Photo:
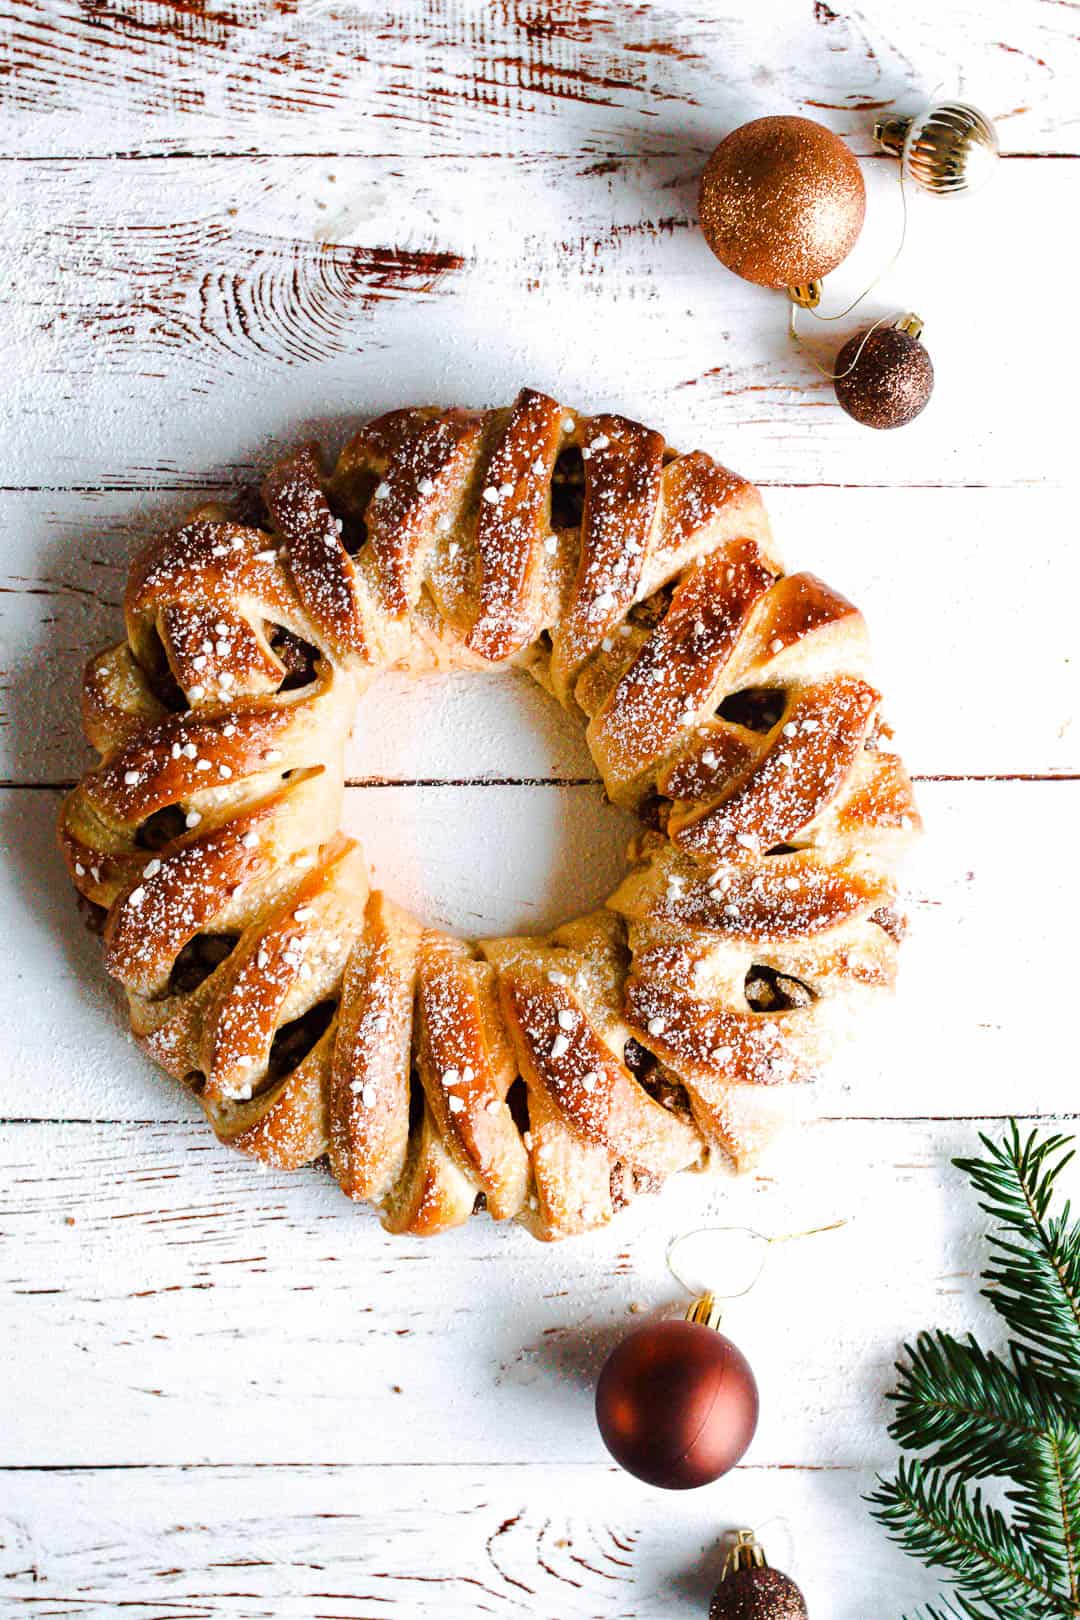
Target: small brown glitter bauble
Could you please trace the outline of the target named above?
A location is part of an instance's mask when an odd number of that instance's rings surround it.
[[[905,425],[919,415],[929,401],[933,389],[934,375],[930,357],[915,331],[896,326],[884,326],[871,333],[856,361],[855,356],[866,332],[858,333],[845,344],[837,358],[835,390],[838,402],[849,415],[862,424],[877,429],[889,429]]]
[[[841,139],[818,122],[798,117],[774,116],[754,120],[733,131],[714,151],[701,178],[699,216],[706,239],[716,256],[739,276],[770,287],[786,287],[816,281],[842,261],[852,249],[862,227],[865,209],[865,187],[857,161]]]
[[[758,1391],[746,1357],[724,1335],[698,1322],[676,1320],[647,1325],[629,1334],[608,1357],[597,1385],[596,1412],[601,1435],[614,1458],[628,1471],[649,1484],[668,1489],[690,1489],[712,1482],[738,1463],[753,1438],[758,1418]]]
[[[804,1599],[793,1581],[779,1571],[767,1566],[739,1570],[723,1579],[714,1594],[709,1613],[709,1620],[807,1620],[808,1612]]]

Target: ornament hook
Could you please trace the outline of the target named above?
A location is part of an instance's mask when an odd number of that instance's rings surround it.
[[[887,119],[878,119],[873,126],[873,139],[883,150],[895,156],[900,157],[913,121],[911,117],[894,117]]]
[[[810,282],[792,285],[787,288],[789,298],[793,304],[806,309],[815,309],[820,303],[824,286],[819,278]]]
[[[714,1327],[720,1318],[718,1301],[744,1297],[755,1287],[763,1272],[771,1246],[835,1230],[847,1224],[846,1218],[825,1225],[803,1231],[769,1235],[745,1226],[704,1226],[679,1234],[669,1243],[665,1258],[668,1269],[677,1282],[696,1298],[686,1314],[689,1320],[703,1321]],[[689,1241],[704,1236],[721,1236],[727,1234],[740,1234],[760,1246],[755,1271],[745,1287],[728,1293],[712,1286],[704,1290],[689,1280],[679,1268],[677,1258],[680,1248]]]
[[[743,1569],[767,1567],[768,1561],[753,1529],[741,1528],[735,1532],[735,1542],[728,1552],[725,1561],[722,1579]]]
[[[905,333],[918,340],[921,336],[925,324],[921,317],[914,312],[909,312],[893,322],[896,329]]]
[[[909,222],[907,193],[905,185],[905,173],[902,164],[898,170],[898,180],[901,202],[901,224],[899,240],[891,257],[870,283],[847,306],[832,314],[822,314],[818,307],[820,300],[820,283],[818,283],[818,297],[805,299],[798,295],[805,291],[812,292],[813,284],[808,288],[794,287],[788,289],[790,302],[789,325],[789,336],[797,342],[801,340],[795,323],[798,308],[805,308],[816,320],[827,323],[845,318],[879,286],[898,262],[905,248]]]
[[[694,1300],[685,1313],[685,1320],[717,1330],[722,1319],[722,1311],[714,1295],[707,1292]]]

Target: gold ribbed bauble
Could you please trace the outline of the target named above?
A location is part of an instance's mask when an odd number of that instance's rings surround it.
[[[702,177],[699,201],[700,223],[712,251],[732,271],[753,283],[780,288],[811,284],[839,264],[851,250],[861,230],[865,209],[865,184],[854,156],[839,137],[816,121],[792,116],[769,116],[742,125],[725,138],[711,156]]]
[[[899,156],[905,175],[924,190],[941,197],[978,190],[992,176],[999,158],[998,138],[992,121],[975,106],[955,101],[943,101],[929,106],[913,118],[896,117],[879,121],[874,128],[875,138],[884,149]]]

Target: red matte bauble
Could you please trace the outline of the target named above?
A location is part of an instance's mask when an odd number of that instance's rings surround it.
[[[734,1467],[748,1448],[758,1425],[759,1397],[751,1367],[737,1347],[721,1333],[696,1321],[674,1320],[644,1326],[628,1335],[609,1356],[600,1375],[596,1397],[596,1417],[605,1445],[620,1465],[646,1483],[668,1489],[690,1489],[712,1482]]]
[[[784,114],[756,119],[731,132],[714,151],[701,178],[698,214],[708,245],[726,266],[744,279],[774,288],[814,282],[846,258],[861,232],[865,210],[865,187],[857,160],[839,137],[819,122]]]

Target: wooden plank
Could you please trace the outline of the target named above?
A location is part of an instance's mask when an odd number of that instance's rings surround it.
[[[607,1461],[592,1420],[593,1383],[608,1349],[635,1323],[682,1308],[687,1299],[665,1270],[665,1248],[675,1234],[718,1221],[776,1235],[846,1218],[840,1230],[774,1248],[759,1284],[726,1312],[725,1327],[754,1365],[763,1395],[760,1427],[747,1460],[757,1467],[883,1468],[892,1456],[884,1397],[901,1344],[923,1326],[993,1334],[993,1321],[978,1292],[980,1214],[949,1160],[977,1146],[978,1122],[831,1122],[813,1125],[776,1152],[767,1168],[739,1179],[683,1177],[629,1207],[609,1230],[557,1245],[538,1245],[520,1229],[498,1229],[484,1217],[430,1242],[388,1237],[369,1213],[346,1203],[326,1176],[263,1174],[192,1127],[25,1124],[0,1128],[3,1342],[20,1347],[6,1368],[0,1461],[6,1466],[126,1465],[155,1463],[596,1464]],[[750,1257],[731,1238],[700,1242],[690,1258],[699,1279],[736,1291],[753,1275]]]
[[[197,10],[162,8],[144,0],[84,8],[70,0],[18,0],[6,9],[2,59],[7,84],[3,145],[16,152],[363,151],[406,153],[556,149],[647,152],[708,138],[751,115],[792,111],[827,119],[866,150],[872,116],[883,108],[917,106],[938,85],[951,94],[961,88],[1001,120],[1003,133],[1013,150],[1074,152],[1078,52],[1069,7],[1043,0],[967,0],[942,8],[915,0],[898,13],[883,0],[855,8],[781,0],[739,9],[662,3],[631,11],[613,0],[562,6],[555,16],[536,6],[427,5],[410,0],[389,12],[371,5],[280,7],[261,0]]]
[[[809,568],[845,591],[868,616],[886,709],[911,768],[920,775],[1067,774],[1080,770],[1075,716],[1080,712],[1080,669],[1074,656],[1074,599],[1059,583],[1072,577],[1075,551],[1070,496],[1055,489],[879,491],[826,487],[766,491],[778,542],[791,567]],[[77,721],[77,687],[86,657],[122,634],[121,598],[128,557],[152,533],[179,518],[197,498],[189,493],[164,496],[65,491],[0,493],[4,556],[0,571],[0,781],[25,785],[73,779],[87,760]],[[578,728],[527,678],[460,676],[421,681],[389,676],[361,703],[347,765],[353,780],[596,779]]]
[[[793,1473],[743,1467],[715,1488],[672,1499],[604,1466],[533,1466],[525,1468],[249,1468],[34,1472],[0,1475],[0,1576],[7,1601],[50,1617],[122,1611],[136,1620],[370,1620],[376,1615],[400,1620],[430,1613],[462,1620],[491,1616],[555,1616],[567,1620],[702,1620],[723,1564],[723,1532],[745,1522],[760,1525],[770,1560],[799,1579],[810,1604],[836,1620],[865,1620],[867,1613],[905,1613],[936,1591],[930,1577],[896,1551],[872,1523],[860,1498],[874,1486],[870,1471]]]
[[[912,922],[897,995],[864,1020],[834,1061],[818,1104],[836,1116],[1068,1112],[1075,1107],[1075,1066],[1062,1058],[1060,1022],[1046,1011],[1047,978],[1072,957],[1074,920],[1062,852],[1071,846],[1080,806],[1077,781],[927,783],[919,790],[929,832],[908,869]],[[128,1042],[118,997],[103,979],[98,944],[79,919],[53,847],[54,795],[9,791],[0,795],[0,835],[12,858],[0,871],[0,936],[9,941],[7,972],[0,977],[0,1026],[7,1030],[13,1084],[3,1105],[10,1118],[195,1120],[198,1112],[173,1084],[158,1077]],[[362,837],[370,861],[396,900],[473,936],[535,926],[537,916],[572,915],[599,895],[618,869],[625,829],[613,812],[602,813],[591,788],[557,790],[487,786],[350,790],[345,824]]]
[[[514,932],[541,933],[604,902],[625,872],[625,850],[638,825],[633,817],[606,804],[598,784],[549,791],[494,783],[481,787],[350,789],[343,818],[344,829],[359,837],[366,851],[374,885],[394,894],[412,913],[433,924],[472,936]]]
[[[11,164],[5,173],[10,275],[0,293],[9,383],[0,406],[6,485],[179,486],[254,476],[275,448],[313,433],[339,439],[349,419],[408,401],[508,401],[526,380],[586,409],[617,406],[661,427],[687,449],[703,439],[763,482],[875,484],[1015,484],[1068,479],[1073,469],[1066,414],[1036,410],[1045,340],[1042,312],[1058,300],[1070,222],[1080,204],[1080,165],[1040,159],[1006,164],[988,191],[953,209],[913,197],[907,253],[855,317],[814,331],[812,347],[827,369],[847,332],[895,309],[921,309],[940,382],[931,407],[901,435],[871,432],[845,417],[809,354],[788,342],[784,296],[744,283],[715,264],[693,219],[701,153],[683,150],[654,164],[628,159],[610,167],[558,159],[278,159]],[[829,284],[829,309],[841,307],[874,280],[897,246],[901,216],[895,164],[867,161],[870,200],[863,238]],[[972,302],[972,274],[988,265],[1025,296],[1011,307],[1008,341],[985,341],[994,300]]]
[[[975,1145],[975,1120],[858,1118],[1076,1109],[1045,985],[1073,950],[1065,857],[1077,819],[1076,781],[930,783],[921,791],[932,834],[911,871],[915,925],[898,1002],[850,1049],[821,1103],[828,1113],[741,1183],[684,1178],[604,1234],[552,1251],[479,1219],[433,1248],[391,1241],[320,1174],[268,1175],[216,1145],[194,1108],[137,1056],[54,858],[50,782],[80,768],[72,694],[84,652],[115,635],[126,548],[200,490],[255,475],[278,447],[314,432],[336,445],[353,418],[408,399],[502,400],[528,379],[584,406],[615,405],[716,450],[765,483],[792,561],[830,574],[867,608],[908,754],[933,773],[1074,772],[1070,528],[1075,463],[1046,326],[1071,244],[1076,164],[1012,159],[982,200],[945,212],[915,198],[902,267],[814,350],[826,364],[846,331],[897,306],[921,308],[940,381],[932,410],[904,435],[868,435],[837,413],[827,382],[786,345],[782,301],[731,280],[714,264],[693,226],[696,179],[710,145],[743,117],[784,109],[824,117],[867,155],[875,112],[957,84],[997,115],[1010,152],[1075,154],[1079,46],[1069,7],[1047,0],[860,7],[773,0],[734,16],[597,0],[560,10],[407,0],[394,11],[248,0],[226,7],[13,0],[0,22],[0,189],[7,224],[0,308],[3,569],[0,585],[0,771],[26,789],[0,793],[0,923],[8,948],[0,998],[12,1072],[0,1127],[0,1331],[10,1347],[0,1405],[0,1574],[6,1599],[42,1613],[308,1617],[514,1614],[672,1619],[705,1614],[721,1527],[748,1521],[835,1620],[911,1611],[935,1586],[871,1526],[860,1498],[890,1456],[883,1397],[897,1345],[924,1324],[993,1332],[977,1291],[978,1221],[948,1160]],[[841,1232],[775,1250],[765,1279],[728,1320],[762,1377],[764,1422],[748,1464],[716,1488],[675,1503],[610,1468],[591,1425],[591,1386],[606,1349],[629,1325],[677,1302],[663,1259],[668,1237],[704,1219],[796,1230],[842,1215]],[[625,830],[591,788],[434,787],[353,790],[346,814],[399,897],[472,932],[575,908],[608,884]],[[582,751],[541,702],[477,682],[389,692],[360,716],[354,775],[449,777],[588,776]],[[871,281],[897,240],[895,165],[868,159],[869,227],[827,292],[834,309]],[[1001,329],[1001,286],[1020,290]]]

